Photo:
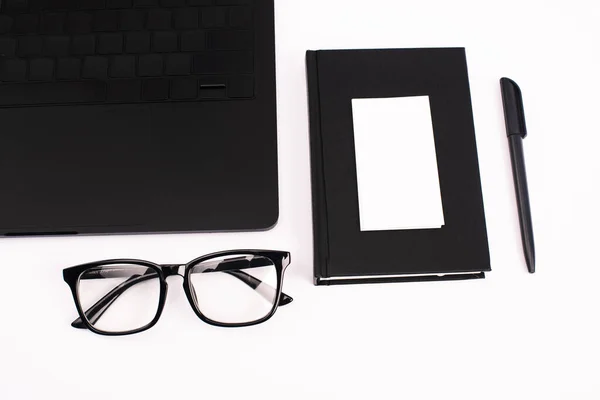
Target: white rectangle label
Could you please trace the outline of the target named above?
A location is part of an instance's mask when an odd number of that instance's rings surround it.
[[[369,231],[440,228],[445,224],[444,217],[430,107],[428,95],[411,97],[372,99],[352,99],[360,221],[360,231]]]

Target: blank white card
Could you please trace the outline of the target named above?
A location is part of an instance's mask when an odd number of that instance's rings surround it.
[[[368,231],[441,228],[444,224],[444,218],[430,106],[428,96],[374,99],[352,99],[360,221],[361,231]]]

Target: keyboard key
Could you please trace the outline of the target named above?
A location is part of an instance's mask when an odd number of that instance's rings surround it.
[[[110,67],[109,76],[116,78],[130,78],[135,76],[135,56],[131,56],[119,55],[121,56],[116,56],[112,59]]]
[[[227,93],[230,98],[250,98],[254,96],[254,80],[252,76],[238,76],[229,78],[227,88]]]
[[[87,10],[91,10],[104,9],[105,5],[105,0],[79,0],[79,5],[80,9]]]
[[[106,86],[104,82],[96,81],[88,81],[86,82],[48,82],[40,83],[0,85],[0,105],[35,105],[48,104],[103,102],[106,97]]]
[[[32,81],[51,81],[53,77],[54,73],[54,60],[47,58],[42,58],[38,59],[31,59],[29,66],[29,79]]]
[[[150,51],[150,32],[133,32],[126,34],[125,38],[125,53],[146,53]]]
[[[84,59],[82,78],[93,79],[106,79],[107,75],[108,65],[108,57],[89,56]]]
[[[45,0],[47,1],[46,8],[50,10],[70,10],[75,9],[77,8],[78,0]]]
[[[118,33],[106,33],[98,36],[98,40],[97,51],[98,54],[117,54],[123,52],[123,38],[122,34]]]
[[[12,27],[12,21],[13,21],[11,17],[4,15],[0,15],[0,34],[9,33]]]
[[[131,8],[132,6],[132,0],[107,0],[106,3],[106,8],[120,9]]]
[[[200,51],[205,50],[206,46],[206,36],[204,31],[189,31],[181,33],[181,50],[187,52],[196,51]]]
[[[43,7],[44,9],[46,5],[46,0],[28,0],[28,8],[29,12],[37,13],[38,12],[42,11]]]
[[[108,101],[117,102],[135,102],[141,99],[142,84],[142,80],[115,80],[113,81],[109,81],[108,86]]]
[[[59,58],[57,61],[57,79],[62,80],[78,80],[80,77],[81,64],[81,60],[77,58]]]
[[[201,11],[202,17],[202,25],[208,28],[219,27],[223,27],[227,25],[227,12],[226,8],[210,7],[212,8],[206,8]]]
[[[153,9],[148,12],[147,28],[151,30],[168,30],[171,26],[171,12],[167,10]]]
[[[188,0],[189,5],[196,6],[201,6],[210,5],[214,5],[213,0]]]
[[[26,60],[18,59],[0,59],[0,81],[10,82],[14,82],[23,81],[26,79],[27,68],[27,64]],[[0,92],[4,86],[5,85],[0,85]]]
[[[194,68],[194,73],[202,74],[225,73],[249,73],[253,72],[253,53],[249,51],[222,51],[220,52],[208,52],[199,54],[194,56],[193,64]]]
[[[166,59],[166,64],[165,73],[168,75],[186,75],[190,74],[191,68],[191,55],[178,53],[179,54],[169,54]]]
[[[15,55],[16,47],[16,43],[15,39],[8,37],[0,37],[0,56],[8,57],[12,57]]]
[[[43,54],[47,56],[65,56],[69,54],[70,44],[70,37],[66,36],[48,36],[44,38],[44,43]]]
[[[219,5],[244,5],[253,4],[253,0],[216,0],[216,4]]]
[[[152,47],[154,52],[174,52],[178,50],[178,37],[176,32],[155,32],[153,35],[153,42]]]
[[[153,79],[151,80],[147,80],[144,82],[143,95],[144,99],[152,101],[155,100],[164,100],[168,99],[169,91],[169,79]]]
[[[227,81],[226,78],[218,76],[212,76],[210,77],[203,77],[199,78],[199,97],[203,99],[222,99],[227,97],[226,84]]]
[[[197,97],[198,85],[196,78],[190,78],[177,78],[171,79],[170,98],[180,100],[189,99],[194,99]]]
[[[117,11],[113,10],[103,10],[95,13],[94,27],[94,31],[116,31],[118,26],[118,15]]]
[[[199,25],[199,16],[198,9],[194,8],[182,8],[174,11],[174,22],[175,28],[180,30],[187,29],[196,29]]]
[[[14,20],[12,28],[14,33],[19,34],[35,33],[37,31],[39,19],[37,14],[24,14],[22,15],[17,15]]]
[[[158,0],[135,0],[135,7],[157,7],[158,5]]]
[[[42,54],[43,44],[43,40],[41,36],[23,36],[18,38],[18,49],[17,54],[21,57],[26,57],[37,56]]]
[[[144,26],[145,13],[143,11],[135,10],[121,10],[119,16],[119,25],[121,30],[134,31],[143,30]]]
[[[6,4],[5,6],[7,11],[12,12],[23,12],[27,11],[28,7],[28,1],[26,0],[6,0]]]
[[[139,55],[138,66],[138,75],[144,77],[160,76],[163,75],[163,57],[157,54]]]
[[[75,55],[89,55],[95,53],[95,35],[78,35],[72,37],[71,46],[71,52]]]
[[[73,12],[68,14],[67,21],[67,31],[74,34],[79,34],[88,33],[92,31],[92,14],[85,12]]]
[[[229,23],[231,27],[240,28],[249,28],[253,26],[253,12],[252,8],[248,7],[236,7],[230,9],[229,18]]]
[[[213,87],[220,87],[225,88],[227,84],[227,78],[222,76],[205,76],[207,77],[202,77],[198,78],[200,88],[203,89],[207,89]]]
[[[208,39],[209,49],[232,50],[252,49],[254,40],[254,31],[213,31],[209,33]]]
[[[63,33],[66,17],[66,13],[47,13],[42,17],[41,32],[43,34],[59,34]]]
[[[160,5],[164,7],[184,7],[186,4],[186,0],[160,0]]]

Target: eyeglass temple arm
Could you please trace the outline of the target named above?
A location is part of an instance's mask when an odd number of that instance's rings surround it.
[[[95,324],[105,312],[126,290],[139,283],[152,279],[156,279],[157,275],[155,271],[151,271],[151,274],[139,275],[134,275],[129,278],[111,290],[88,309],[85,312],[86,317],[91,324]],[[77,328],[87,328],[80,317],[71,322],[71,326]]]
[[[137,284],[147,280],[156,278],[156,272],[152,271],[147,271],[151,274],[137,275],[133,275],[110,291],[87,310],[85,312],[86,317],[91,324],[95,324],[115,300],[128,289]],[[249,274],[239,270],[227,270],[221,271],[235,277],[246,284],[251,288],[257,291],[262,296],[269,300],[273,298],[273,293],[276,289]],[[281,292],[278,306],[283,306],[292,302],[293,298]],[[71,326],[79,329],[87,328],[80,317],[71,322]],[[212,270],[204,272],[212,272]],[[109,277],[105,275],[103,278]]]
[[[256,291],[267,300],[270,301],[275,297],[276,291],[272,286],[241,270],[224,270],[224,271],[209,269],[207,269],[202,272],[221,272],[226,273],[235,277]],[[278,305],[281,306],[287,305],[293,301],[292,297],[282,292],[279,301]]]
[[[237,278],[256,291],[268,301],[272,301],[276,294],[276,289],[270,285],[251,275],[243,271],[243,269],[260,267],[272,265],[272,261],[263,257],[237,257],[226,259],[220,262],[208,262],[202,263],[192,268],[191,273],[221,272],[229,274]],[[293,298],[282,292],[278,304],[280,306],[286,305],[292,302]]]
[[[204,262],[193,267],[190,272],[193,273],[219,272],[227,273],[237,278],[256,291],[268,301],[272,301],[276,294],[276,288],[243,271],[244,269],[268,266],[272,266],[272,261],[264,257],[250,256],[236,257],[228,258],[219,262],[217,261],[210,261]],[[282,292],[279,301],[278,305],[283,306],[292,302],[293,298]]]

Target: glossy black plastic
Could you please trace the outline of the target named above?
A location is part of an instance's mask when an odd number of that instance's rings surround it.
[[[523,249],[527,268],[530,273],[535,273],[535,252],[533,228],[526,170],[523,146],[523,140],[527,135],[523,100],[521,90],[517,83],[508,78],[501,78],[500,82],[502,95],[506,127],[506,131],[508,138],[513,174],[520,224]]]
[[[118,259],[99,261],[71,267],[63,270],[63,277],[71,290],[79,316],[71,325],[76,328],[86,328],[101,335],[116,336],[134,334],[144,331],[154,326],[161,316],[165,303],[168,287],[166,280],[168,276],[179,275],[184,279],[183,285],[187,298],[197,316],[206,323],[217,326],[226,327],[241,327],[259,324],[271,318],[279,306],[287,305],[294,299],[282,292],[282,284],[284,273],[291,261],[290,253],[281,251],[259,250],[233,250],[214,253],[197,258],[185,264],[166,264],[160,265],[145,260],[125,259]],[[272,263],[276,269],[277,283],[274,306],[264,318],[244,323],[224,323],[207,318],[196,306],[195,297],[189,278],[190,274],[196,266],[213,258],[224,257],[235,255],[249,255],[262,257]],[[94,324],[118,297],[128,289],[138,283],[158,277],[160,285],[159,303],[156,316],[150,323],[137,329],[121,332],[108,332],[97,329]],[[77,293],[80,276],[85,272],[96,268],[116,264],[126,264],[143,266],[149,268],[148,272],[143,275],[134,275],[112,290],[85,311],[81,305]],[[218,271],[229,273],[255,290],[262,282],[239,268],[251,268],[266,265],[255,260],[251,264],[241,265],[248,260],[234,260],[223,267],[219,265]],[[179,274],[180,267],[184,267],[183,275]]]
[[[522,95],[519,86],[512,80],[508,78],[502,78],[500,80],[504,110],[507,136],[517,135],[525,138],[527,134]]]
[[[510,135],[508,139],[511,158],[512,169],[519,216],[522,244],[527,268],[530,273],[535,273],[535,252],[533,226],[530,203],[526,170],[522,137],[515,135]]]

